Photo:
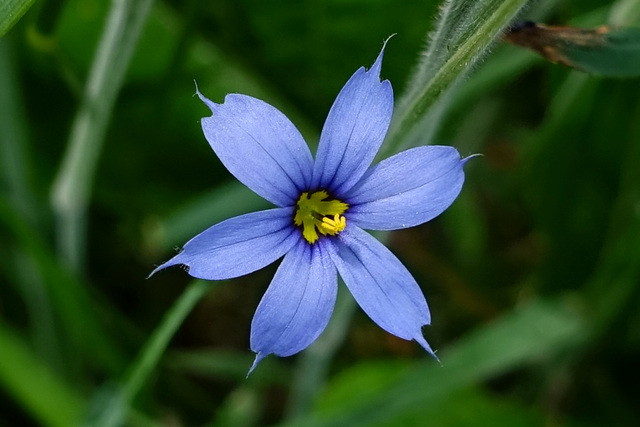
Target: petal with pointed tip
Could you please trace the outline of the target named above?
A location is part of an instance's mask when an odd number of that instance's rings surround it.
[[[421,326],[430,324],[430,313],[425,299],[419,286],[405,267],[386,247],[366,232],[352,225],[338,235],[330,251],[330,255],[346,285],[360,306],[371,319],[382,328],[392,334],[407,340],[415,340],[431,354],[433,352],[422,335]]]
[[[288,356],[298,353],[313,343],[325,328],[330,318],[335,304],[337,289],[337,273],[326,248],[327,239],[321,239],[312,246],[302,240],[292,248],[284,258],[257,309],[252,322],[251,331],[251,349],[258,354],[251,370],[267,355]]]
[[[269,265],[285,254],[301,238],[301,234],[293,225],[293,215],[292,208],[277,208],[243,215],[232,218],[210,227],[187,242],[180,253],[154,270],[151,275],[169,266],[181,264],[186,265],[191,276],[209,280],[222,280],[245,275]]]
[[[393,92],[389,80],[379,81],[384,47],[369,72],[362,67],[356,71],[341,90],[330,110],[322,131],[313,172],[312,187],[327,188],[334,196],[338,197],[356,183],[365,172],[378,151],[388,129],[393,109]]]
[[[424,146],[405,151],[382,161],[367,171],[360,181],[343,197],[349,204],[348,221],[364,229],[381,230],[391,230],[415,226],[431,220],[449,207],[460,193],[464,180],[463,166],[467,159],[462,159],[455,148],[442,146]]]
[[[206,139],[227,169],[240,181],[259,195],[278,206],[290,206],[294,204],[302,190],[308,189],[310,182],[313,165],[313,159],[306,143],[300,133],[284,114],[272,106],[260,100],[246,95],[232,94],[226,96],[223,104],[217,104],[211,101],[198,92],[198,96],[211,110],[214,115],[202,119],[202,126]]]

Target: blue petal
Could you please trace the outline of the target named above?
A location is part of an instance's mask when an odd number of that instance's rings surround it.
[[[226,95],[224,104],[215,104],[198,92],[198,96],[211,110],[214,116],[202,118],[202,127],[207,140],[226,168],[240,181],[259,195],[278,206],[289,206],[294,204],[301,191],[309,188],[313,164],[313,159],[308,147],[300,133],[285,115],[270,105],[260,100],[248,96],[237,94]]]
[[[179,254],[154,270],[151,274],[170,266],[181,264],[186,265],[191,276],[209,280],[221,280],[245,275],[269,265],[285,254],[301,238],[301,234],[293,225],[293,213],[291,208],[278,208],[242,215],[229,219],[211,227],[191,239]]]
[[[314,245],[310,245],[301,240],[284,258],[258,307],[252,322],[251,333],[251,349],[258,354],[251,370],[268,354],[275,354],[279,356],[289,356],[299,352],[309,346],[324,330],[331,316],[335,302],[337,290],[337,271],[321,241]]]
[[[430,313],[425,299],[418,285],[406,268],[386,247],[366,232],[351,224],[333,240],[333,249],[330,253],[340,275],[360,306],[375,323],[388,332],[406,340],[415,340],[425,348],[429,353],[434,354],[421,333],[421,326],[430,324]]]
[[[339,196],[346,191],[360,179],[377,153],[384,138],[390,122],[393,108],[393,93],[391,85],[388,80],[380,82],[380,72],[384,48],[369,71],[365,71],[364,67],[359,68],[341,90],[330,111],[322,131],[313,172],[312,188],[322,187],[329,189],[333,196]]]
[[[350,205],[346,220],[362,228],[377,230],[390,230],[414,226],[429,221],[441,213],[451,205],[460,192],[464,181],[463,166],[467,159],[462,159],[455,148],[441,146],[424,146],[405,151],[389,158],[372,167],[344,198]]]

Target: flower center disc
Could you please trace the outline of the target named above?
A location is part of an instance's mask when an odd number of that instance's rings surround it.
[[[303,237],[311,244],[318,240],[318,232],[324,235],[336,235],[346,227],[346,218],[342,215],[349,205],[338,200],[326,200],[329,196],[326,191],[317,191],[311,194],[307,192],[303,192],[297,202],[297,210],[294,219],[294,223],[298,226],[302,226],[303,232]]]

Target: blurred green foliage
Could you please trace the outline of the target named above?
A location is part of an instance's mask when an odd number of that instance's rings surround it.
[[[343,298],[327,333],[307,353],[287,359],[268,358],[248,379],[243,378],[252,361],[248,345],[250,320],[275,267],[225,283],[192,282],[178,267],[145,280],[150,271],[195,233],[227,217],[265,207],[264,202],[233,180],[204,141],[198,119],[209,112],[194,96],[194,79],[203,93],[218,102],[230,91],[254,95],[276,106],[289,116],[313,146],[336,93],[356,68],[373,63],[383,41],[390,35],[382,75],[391,81],[399,99],[437,22],[439,1],[348,0],[306,1],[157,0],[144,17],[141,35],[131,34],[132,62],[102,64],[102,73],[125,68],[122,82],[112,84],[117,98],[107,112],[86,212],[84,262],[69,265],[59,244],[60,215],[51,199],[52,187],[83,103],[99,46],[104,40],[113,7],[134,8],[138,1],[50,0],[38,2],[0,41],[0,425],[214,425],[218,426],[287,425],[432,425],[436,426],[639,425],[637,361],[640,349],[640,81],[599,79],[549,63],[512,45],[495,44],[485,60],[458,69],[452,89],[429,112],[423,143],[454,145],[463,154],[484,154],[469,164],[463,194],[445,214],[426,225],[388,235],[388,243],[424,288],[434,320],[424,333],[442,360],[442,366],[427,358],[416,344],[387,335]],[[517,16],[551,24],[640,26],[638,0],[566,0],[535,2]],[[465,46],[467,26],[451,33],[456,47]],[[484,0],[473,3],[478,8],[511,3]],[[484,36],[483,49],[495,34]],[[349,327],[336,333],[335,323]]]

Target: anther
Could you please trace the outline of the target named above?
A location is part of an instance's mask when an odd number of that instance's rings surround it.
[[[321,226],[329,235],[334,235],[342,231],[346,226],[346,217],[335,214],[333,218],[328,217],[324,217],[322,220]]]

